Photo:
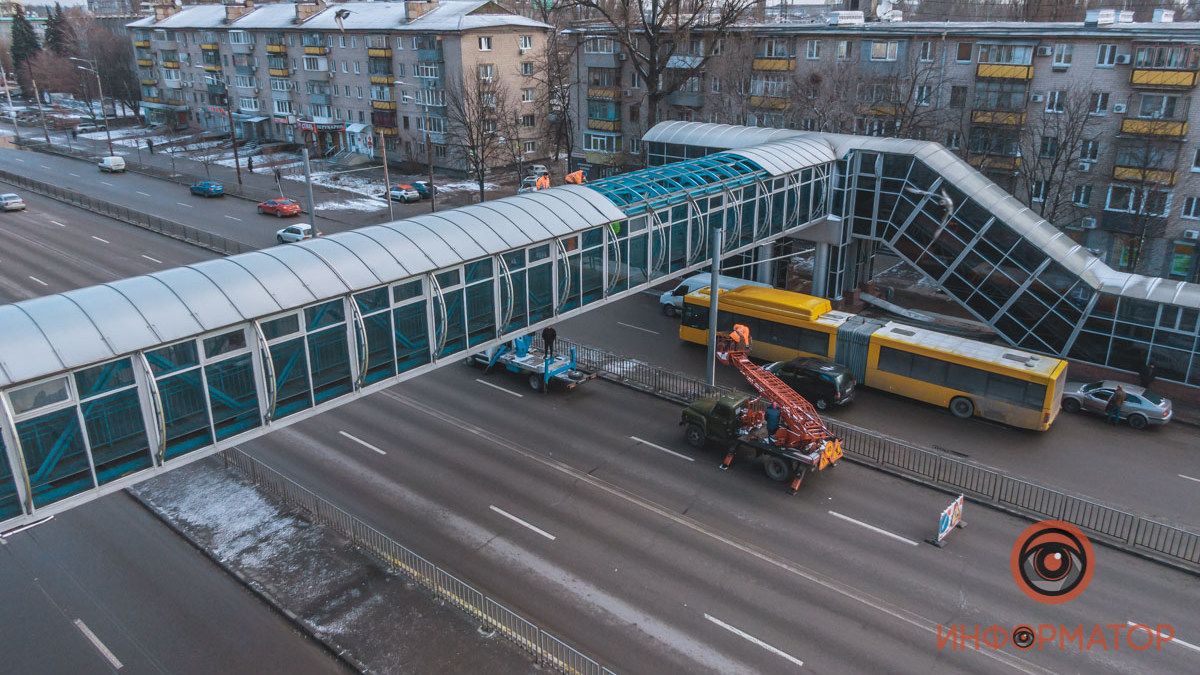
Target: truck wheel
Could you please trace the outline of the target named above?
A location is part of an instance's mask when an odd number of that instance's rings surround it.
[[[529,384],[534,391],[540,392],[544,390],[544,383],[540,374],[531,374],[529,377]]]
[[[781,458],[773,456],[769,456],[764,459],[764,469],[767,476],[772,480],[778,482],[784,482],[791,476],[791,468],[787,462]]]
[[[685,438],[687,443],[691,446],[697,448],[702,448],[707,440],[703,428],[698,424],[692,422],[687,425],[685,432]]]
[[[955,397],[950,401],[949,408],[950,412],[956,417],[963,419],[969,419],[973,417],[975,412],[975,408],[974,404],[969,398],[961,397]]]

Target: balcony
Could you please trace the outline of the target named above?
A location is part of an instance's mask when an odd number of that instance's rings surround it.
[[[308,95],[309,103],[320,105],[329,105],[331,101],[331,96],[327,93],[309,93]]]
[[[148,96],[144,96],[141,100],[147,103],[160,103],[163,101],[159,97],[155,96],[154,97]]]
[[[371,107],[376,110],[396,110],[397,106],[396,101],[371,100]]]
[[[590,86],[587,91],[587,98],[591,99],[606,100],[617,100],[621,98],[621,89],[614,87],[608,87]]]
[[[162,86],[165,88],[179,90],[182,86],[182,80],[178,79],[167,79],[162,82]]]
[[[235,73],[238,75],[249,76],[254,74],[257,70],[256,66],[250,65],[236,65],[235,68]]]
[[[981,63],[977,65],[976,74],[976,78],[987,79],[1000,79],[1026,81],[1033,79],[1033,66],[1027,65],[991,64]]]
[[[587,128],[591,130],[610,132],[619,132],[621,128],[621,120],[588,119],[587,124]]]
[[[1176,88],[1181,89],[1195,87],[1197,80],[1197,72],[1189,70],[1136,69],[1132,71],[1130,81],[1132,86],[1139,87],[1164,88]]]
[[[282,78],[290,76],[290,69],[285,67],[283,68],[268,68],[268,74],[272,77],[278,77]]]
[[[393,85],[395,75],[389,74],[372,74],[370,77],[370,83],[377,85]]]
[[[328,47],[324,45],[304,45],[304,55],[311,55],[322,56],[328,54]]]
[[[268,54],[283,55],[287,55],[287,45],[280,43],[278,44],[266,44],[265,49]]]
[[[206,90],[211,94],[226,94],[226,86],[222,83],[208,83],[206,86]]]
[[[795,69],[796,59],[791,57],[755,57],[752,63],[752,69],[758,71],[790,71]]]
[[[898,104],[881,102],[874,102],[857,107],[859,114],[864,115],[881,117],[882,116],[896,116],[900,109]]]
[[[137,59],[137,65],[141,67],[152,67],[156,64],[153,59]]]
[[[1010,126],[1024,126],[1026,119],[1026,113],[1021,111],[972,110],[971,121],[976,124],[980,124]]]
[[[1122,120],[1120,129],[1121,133],[1134,135],[1164,137],[1182,139],[1188,134],[1188,122],[1180,120],[1147,119],[1127,118]]]
[[[1113,178],[1116,180],[1137,183],[1151,183],[1160,185],[1171,186],[1175,185],[1177,176],[1175,171],[1167,169],[1162,169],[1122,166],[1118,165],[1113,168]]]
[[[150,48],[150,40],[134,40],[133,44],[135,48],[142,48],[146,49]]]
[[[392,57],[393,53],[392,49],[387,47],[370,47],[368,50],[368,57],[375,58],[386,58],[390,59]]]
[[[421,62],[440,62],[444,61],[444,54],[442,49],[417,49],[417,60]]]
[[[186,102],[182,97],[176,96],[172,96],[163,99],[163,103],[168,105],[179,106],[186,106]]]
[[[173,69],[180,69],[180,61],[162,61],[162,68]]]
[[[218,64],[204,64],[203,69],[208,72],[218,73],[222,71],[222,66]]]
[[[398,136],[399,129],[394,126],[387,126],[373,125],[374,130],[378,132],[384,136]]]
[[[786,109],[789,103],[788,99],[783,97],[755,95],[749,97],[749,103],[751,107],[764,108],[778,110]]]
[[[140,81],[141,85],[146,86],[156,86],[158,82],[157,78],[142,78]]]
[[[1021,164],[1021,158],[1013,156],[984,154],[972,154],[968,156],[968,162],[974,167],[982,171],[995,170],[1003,170],[1014,171],[1020,168]]]
[[[200,43],[200,49],[206,51],[219,51],[219,44],[214,42],[210,43]]]

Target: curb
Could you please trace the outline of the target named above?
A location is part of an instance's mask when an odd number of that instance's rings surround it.
[[[271,609],[285,618],[301,633],[319,645],[334,658],[360,673],[370,673],[369,667],[328,637],[310,628],[305,621],[279,602],[268,590],[231,567],[200,544],[152,505],[131,490],[123,490],[130,498],[190,545],[263,602]]]

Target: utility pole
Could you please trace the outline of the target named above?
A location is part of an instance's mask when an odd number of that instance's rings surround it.
[[[385,183],[385,190],[384,195],[387,203],[389,214],[389,220],[394,220],[394,209],[392,199],[390,195],[391,187],[389,172],[385,137],[381,130],[379,134],[379,146],[381,150]]]
[[[0,64],[0,76],[3,80],[10,114],[12,115],[12,121],[15,139],[19,143],[21,139],[19,129],[17,122],[17,114],[12,102],[11,91],[6,70]]]
[[[51,144],[46,120],[36,80],[31,77],[31,82],[34,89],[35,97],[37,101],[39,114],[47,145]]]
[[[78,69],[90,72],[96,77],[100,101],[101,115],[108,145],[109,155],[114,155],[113,145],[104,104],[104,97],[101,79],[96,61],[74,57],[70,57],[71,60],[88,64],[88,67],[82,66],[77,66]],[[91,109],[91,105],[89,100],[89,112]]]
[[[425,133],[428,174],[428,182],[430,194],[430,200],[431,212],[436,212],[436,189],[434,185],[434,170],[431,137],[429,126],[430,117],[428,111],[430,103],[418,101],[416,97],[401,95],[397,97],[397,101],[403,99],[407,101],[411,100],[423,108],[422,121]],[[393,81],[393,86],[406,85],[410,83],[399,80]],[[431,92],[428,96],[432,96]]]
[[[236,177],[239,187],[243,185],[239,156],[237,146],[237,139],[235,129],[235,124],[232,111],[232,102],[228,83],[224,77],[213,74],[210,74],[205,77],[215,83],[220,84],[224,87],[225,93],[225,110],[229,129],[229,133],[235,165],[235,169]],[[203,65],[198,64],[194,67],[200,68],[204,68]]]
[[[316,236],[317,230],[311,174],[310,165],[310,153],[306,142],[302,149],[303,163],[305,175],[306,188],[308,208],[310,215],[310,224],[313,230],[313,236]]]
[[[718,321],[718,300],[720,268],[720,256],[722,248],[722,239],[723,231],[721,227],[715,227],[711,229],[710,242],[711,251],[710,300],[708,327],[708,337],[706,371],[706,381],[709,386],[715,386],[716,352]]]

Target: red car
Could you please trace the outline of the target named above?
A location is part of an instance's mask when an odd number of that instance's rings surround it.
[[[301,207],[299,203],[294,200],[285,198],[276,198],[267,200],[258,204],[257,209],[259,214],[267,214],[274,215],[281,218],[295,216],[301,214]]]

